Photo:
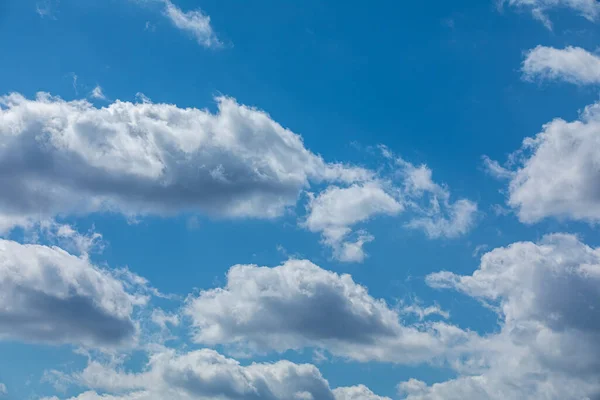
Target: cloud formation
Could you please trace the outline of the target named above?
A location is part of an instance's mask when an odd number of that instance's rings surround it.
[[[215,115],[208,111],[165,104],[114,102],[100,109],[84,100],[67,101],[41,93],[32,101],[16,93],[0,98],[0,182],[4,189],[0,194],[0,228],[8,229],[12,226],[58,215],[85,214],[104,211],[121,213],[130,216],[149,214],[166,215],[189,211],[228,217],[248,217],[271,218],[281,215],[287,207],[295,204],[300,191],[307,187],[310,181],[355,181],[367,178],[371,173],[360,168],[351,168],[338,164],[329,164],[305,148],[300,137],[274,121],[264,112],[238,104],[232,98],[217,98],[218,111]]]
[[[206,345],[226,345],[228,351],[244,354],[253,353],[283,352],[290,349],[316,348],[325,350],[334,355],[360,361],[380,361],[398,363],[415,363],[431,360],[442,355],[449,347],[464,341],[471,335],[455,327],[441,323],[423,323],[413,326],[406,326],[401,323],[398,311],[388,307],[384,301],[371,297],[365,288],[354,282],[350,275],[341,275],[324,270],[307,260],[290,260],[282,265],[272,268],[249,265],[236,265],[229,270],[225,287],[202,291],[198,296],[189,299],[184,312],[192,320],[194,341]]]
[[[520,220],[527,223],[534,223],[548,217],[577,220],[592,223],[600,222],[600,142],[598,138],[600,134],[600,102],[585,108],[577,120],[570,122],[558,118],[544,125],[543,131],[535,136],[524,139],[522,147],[509,157],[509,162],[505,173],[512,177],[509,184],[508,205],[515,209]]]
[[[36,245],[25,245],[0,238],[0,339],[57,344],[72,344],[96,347],[111,347],[131,343],[135,338],[137,328],[132,318],[134,307],[144,303],[144,299],[127,291],[123,283],[106,271],[91,264],[87,259],[74,256],[59,248]]]
[[[499,0],[500,5],[507,4],[514,7],[530,10],[534,17],[542,22],[546,27],[550,29],[552,28],[552,24],[547,14],[551,9],[570,9],[585,18],[591,21],[596,21],[600,13],[600,3],[596,0]]]
[[[401,212],[404,208],[401,203],[383,188],[383,183],[378,181],[372,181],[343,188],[335,186],[331,186],[316,196],[311,197],[307,207],[307,216],[304,226],[311,231],[322,233],[324,243],[333,249],[334,257],[340,261],[353,262],[361,262],[366,257],[363,248],[363,244],[373,239],[371,235],[360,231],[357,238],[350,242],[349,237],[352,232],[351,226],[369,219],[377,215],[395,215]]]
[[[467,199],[459,199],[453,202],[450,199],[451,195],[448,188],[433,181],[433,171],[425,165],[416,166],[398,157],[395,161],[398,169],[395,173],[400,176],[406,205],[414,214],[411,220],[405,225],[409,228],[421,230],[431,239],[446,238],[455,238],[466,234],[475,224],[478,211],[477,204]]]
[[[448,188],[433,181],[431,169],[424,164],[417,166],[396,156],[386,146],[379,146],[385,161],[371,179],[362,182],[344,186],[331,185],[316,195],[310,193],[306,218],[300,225],[314,232],[321,232],[324,244],[331,248],[335,259],[346,262],[362,262],[366,256],[363,245],[375,239],[373,235],[363,229],[356,230],[356,226],[379,216],[394,217],[406,211],[409,221],[404,223],[404,227],[422,231],[431,239],[446,238],[455,238],[466,234],[475,224],[478,212],[477,204],[467,199],[450,200],[451,195]]]
[[[411,400],[462,399],[517,399],[530,398],[551,400],[597,398],[600,394],[600,267],[600,249],[587,246],[575,236],[566,234],[547,235],[538,243],[518,242],[504,248],[498,248],[484,255],[478,269],[471,275],[462,276],[449,272],[440,272],[427,276],[427,282],[431,287],[455,289],[484,302],[496,309],[501,321],[500,331],[472,342],[469,355],[456,366],[461,375],[456,379],[428,386],[421,381],[411,380],[400,384],[399,389]]]
[[[522,71],[525,78],[531,80],[537,79],[542,80],[560,80],[579,85],[594,84],[600,83],[600,57],[581,48],[569,46],[563,49],[559,49],[543,46],[538,46],[528,52],[522,66]]]
[[[163,0],[165,5],[164,14],[172,23],[177,28],[193,36],[200,45],[207,48],[213,48],[220,47],[223,45],[215,33],[211,25],[210,17],[202,12],[202,10],[196,10],[185,12],[183,11],[169,0]]]
[[[151,356],[147,366],[142,373],[132,373],[119,370],[94,362],[90,363],[86,369],[73,377],[75,382],[82,386],[110,393],[110,395],[100,395],[94,391],[89,391],[69,400],[151,400],[162,399],[185,400],[199,399],[216,400],[349,400],[357,399],[366,400],[390,400],[375,395],[368,388],[361,386],[331,390],[328,383],[315,366],[308,364],[295,364],[288,361],[280,361],[273,363],[255,363],[245,366],[212,350],[203,349],[182,354],[171,350],[165,350]],[[364,396],[356,398],[361,392]]]

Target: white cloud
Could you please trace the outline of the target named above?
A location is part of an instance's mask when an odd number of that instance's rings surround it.
[[[581,48],[569,46],[563,49],[542,46],[538,46],[528,52],[522,66],[522,71],[525,78],[530,79],[561,80],[580,85],[600,83],[600,57]]]
[[[169,0],[164,0],[165,8],[164,12],[166,16],[177,28],[190,34],[196,39],[199,44],[208,48],[213,47],[218,47],[222,46],[222,42],[217,37],[211,25],[209,16],[204,14],[201,10],[197,10],[184,12]]]
[[[487,155],[482,156],[484,170],[485,172],[497,179],[509,179],[514,177],[514,172],[502,166],[496,161],[489,158]]]
[[[378,216],[394,217],[406,210],[411,219],[403,226],[413,229],[422,230],[429,238],[454,238],[465,234],[474,226],[477,213],[477,204],[467,199],[460,199],[454,202],[450,201],[450,192],[448,188],[433,181],[431,169],[424,165],[416,166],[396,156],[386,146],[378,146],[385,160],[392,163],[378,169],[372,178],[356,184],[344,186],[331,185],[317,195],[311,194],[307,208],[307,217],[300,225],[314,232],[321,232],[324,243],[333,250],[333,255],[337,260],[347,262],[362,262],[366,255],[362,245],[374,240],[374,236],[362,229],[356,230],[356,226]]]
[[[166,104],[115,102],[100,109],[83,100],[70,102],[41,93],[32,101],[16,93],[0,98],[0,181],[4,190],[0,194],[0,227],[4,228],[58,215],[86,214],[105,211],[122,213],[130,217],[147,214],[167,215],[187,211],[230,217],[252,217],[271,218],[281,215],[288,206],[294,205],[300,192],[308,186],[310,181],[340,181],[351,182],[369,178],[371,173],[362,169],[327,163],[304,147],[301,137],[284,128],[262,111],[240,105],[230,98],[218,97],[218,112],[213,114],[206,110],[178,107]]]
[[[498,312],[501,322],[500,331],[473,341],[468,355],[455,365],[460,374],[458,378],[430,386],[415,380],[402,383],[399,388],[410,400],[462,399],[469,400],[492,399],[496,400],[533,398],[552,400],[597,398],[600,394],[600,249],[587,246],[575,236],[566,234],[547,235],[538,243],[518,242],[504,248],[498,248],[484,255],[478,270],[471,275],[463,276],[448,272],[434,273],[426,278],[429,285],[439,288],[453,288],[486,303]]]
[[[91,91],[90,95],[93,99],[106,100],[106,97],[103,92],[102,88],[98,85]]]
[[[377,215],[395,215],[403,210],[403,205],[385,190],[382,183],[377,181],[373,181],[342,188],[332,185],[315,197],[311,198],[307,206],[308,212],[306,220],[303,224],[309,230],[322,233],[324,243],[333,249],[334,257],[341,261],[362,262],[365,256],[362,245],[371,239],[370,235],[360,232],[357,240],[353,242],[348,241],[352,231],[351,226],[369,219]]]
[[[0,339],[17,340],[58,344],[69,343],[87,346],[107,347],[131,343],[135,338],[137,329],[132,317],[134,306],[144,304],[145,299],[127,291],[122,282],[114,278],[110,273],[91,264],[87,259],[74,256],[59,248],[36,245],[24,245],[16,242],[0,239]]]
[[[546,13],[552,9],[571,9],[583,17],[591,21],[595,21],[600,14],[600,5],[597,0],[499,0],[500,4],[507,4],[518,8],[529,9],[534,17],[542,22],[546,27],[550,29],[552,28],[552,24]]]
[[[438,238],[442,237],[455,238],[465,234],[475,225],[475,217],[477,213],[477,205],[469,200],[461,199],[451,204],[447,202],[447,199],[441,199],[443,205],[439,204],[440,199],[432,199],[432,211],[429,216],[416,218],[409,222],[406,226],[410,228],[423,230],[430,238]],[[446,214],[445,216],[440,213],[442,207],[446,209]]]
[[[467,233],[475,224],[478,211],[477,204],[467,199],[460,199],[454,202],[450,201],[451,194],[448,188],[433,181],[431,169],[424,165],[417,166],[398,158],[396,162],[400,169],[396,172],[402,177],[404,189],[405,200],[408,206],[417,215],[405,225],[409,228],[422,230],[429,238],[455,238]],[[427,202],[423,205],[423,201]]]
[[[254,353],[281,352],[291,349],[317,348],[325,350],[335,355],[361,361],[373,360],[400,363],[413,363],[430,360],[444,353],[447,347],[468,339],[469,334],[455,327],[440,323],[424,323],[417,326],[405,326],[401,324],[398,311],[389,308],[383,300],[378,300],[370,296],[365,288],[355,283],[349,275],[341,275],[321,269],[316,265],[304,260],[290,260],[280,266],[272,268],[249,265],[239,265],[232,267],[228,273],[225,287],[202,291],[197,297],[188,299],[184,314],[191,318],[194,329],[193,340],[198,343],[209,345],[224,344],[229,351],[244,354]]]
[[[510,161],[513,177],[509,184],[509,192],[508,205],[515,209],[520,220],[527,223],[537,222],[548,217],[586,221],[592,223],[600,222],[600,140],[600,102],[586,107],[578,120],[568,122],[562,119],[556,119],[544,125],[543,131],[534,137],[526,138],[521,148],[510,157]]]
[[[379,396],[373,393],[370,389],[363,385],[357,385],[357,386],[337,388],[333,390],[335,400],[392,400],[388,397]]]
[[[364,386],[332,389],[315,366],[308,364],[295,364],[288,361],[280,361],[273,363],[255,363],[245,366],[212,350],[203,349],[182,354],[171,350],[165,350],[151,356],[148,364],[141,373],[131,373],[93,362],[81,373],[75,374],[74,381],[86,387],[110,393],[110,395],[100,395],[93,391],[88,391],[70,400],[151,400],[162,399],[185,400],[199,399],[216,400],[250,400],[254,399],[275,400],[390,400],[376,395]],[[365,397],[356,397],[356,393],[363,393]]]
[[[414,303],[404,306],[399,310],[403,314],[411,314],[416,316],[422,321],[426,318],[432,315],[437,315],[443,318],[448,319],[450,316],[449,312],[445,311],[438,305],[427,306],[425,307],[420,304],[420,302],[414,302]]]
[[[179,326],[180,320],[179,315],[172,313],[167,313],[161,309],[153,309],[151,316],[151,321],[157,325],[162,329],[167,329],[167,325],[175,326]]]
[[[2,383],[0,383],[0,396],[6,395],[8,392],[6,385]]]

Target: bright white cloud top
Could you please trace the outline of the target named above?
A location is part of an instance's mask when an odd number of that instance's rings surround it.
[[[600,83],[600,57],[581,48],[569,46],[563,49],[559,49],[543,46],[537,46],[526,54],[522,67],[523,74],[526,79],[553,80],[564,81],[580,85],[592,84],[596,84]]]
[[[510,177],[508,196],[508,204],[516,210],[520,220],[527,223],[533,223],[551,217],[597,223],[600,219],[600,192],[598,186],[600,178],[600,140],[600,104],[592,104],[584,109],[578,120],[569,122],[558,118],[544,125],[543,131],[533,137],[524,139],[522,147],[510,157],[512,165],[503,170],[505,177]],[[498,164],[493,164],[498,168],[503,168]]]

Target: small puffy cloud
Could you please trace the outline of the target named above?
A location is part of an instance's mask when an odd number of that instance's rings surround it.
[[[151,321],[162,329],[167,329],[167,325],[175,326],[179,326],[180,320],[179,315],[172,313],[168,313],[161,309],[156,308],[152,312],[151,317]]]
[[[593,223],[600,221],[600,143],[600,102],[586,107],[579,119],[569,122],[562,119],[556,119],[544,125],[543,131],[533,137],[526,138],[523,142],[522,147],[510,157],[510,166],[513,176],[509,184],[508,205],[517,211],[517,215],[522,222],[533,223],[548,217],[577,220]]]
[[[445,271],[429,275],[426,282],[433,287],[454,289],[480,300],[496,311],[500,319],[500,331],[472,341],[465,355],[455,366],[460,375],[456,379],[431,385],[415,380],[410,380],[399,385],[400,392],[411,400],[459,399],[471,400],[488,399],[492,400],[529,398],[554,400],[599,398],[600,392],[600,249],[587,246],[575,236],[566,234],[547,235],[538,243],[518,242],[506,247],[496,249],[482,256],[480,266],[473,274],[464,276]]]
[[[377,396],[364,386],[332,389],[315,366],[308,364],[295,364],[288,361],[280,361],[272,363],[255,363],[245,366],[212,350],[204,349],[185,353],[178,353],[172,350],[165,350],[151,356],[144,372],[136,373],[129,372],[92,361],[85,370],[73,376],[73,381],[84,387],[110,393],[101,395],[94,391],[85,392],[69,400],[151,400],[162,399],[185,400],[199,399],[230,400],[307,400],[350,400],[354,399],[369,400],[387,400],[389,399]],[[355,397],[362,392],[366,397]]]
[[[430,238],[455,238],[463,235],[470,231],[475,224],[478,211],[477,204],[467,199],[459,199],[454,202],[450,200],[451,194],[447,187],[434,182],[432,170],[425,165],[416,166],[402,159],[397,159],[396,162],[399,167],[397,174],[401,177],[407,206],[415,214],[405,226],[409,228],[421,230]]]
[[[299,194],[312,181],[354,182],[368,178],[372,174],[364,169],[328,163],[304,147],[301,137],[284,128],[262,111],[241,105],[231,98],[219,97],[217,114],[204,110],[148,102],[134,103],[116,101],[103,108],[97,108],[85,100],[67,101],[43,93],[31,100],[17,94],[0,97],[0,179],[3,189],[0,194],[0,228],[6,230],[15,225],[24,225],[36,220],[62,215],[78,215],[96,212],[117,212],[132,217],[145,214],[168,215],[183,212],[197,212],[226,217],[247,217],[272,218],[281,215],[286,208],[295,204]]]
[[[402,204],[384,189],[383,184],[377,181],[373,181],[342,188],[332,185],[315,197],[311,198],[308,204],[308,214],[304,226],[311,231],[322,233],[324,243],[333,249],[334,257],[341,261],[350,261],[359,262],[363,260],[365,255],[361,245],[370,240],[370,235],[359,233],[357,241],[351,242],[347,240],[352,232],[351,226],[369,219],[377,215],[395,215],[403,210]]]
[[[448,188],[433,181],[431,169],[425,165],[416,166],[394,155],[391,150],[384,146],[378,146],[386,163],[364,181],[345,186],[331,185],[317,195],[311,194],[307,207],[307,215],[301,225],[311,231],[322,233],[323,243],[333,250],[333,257],[342,262],[362,262],[366,256],[363,245],[375,239],[373,235],[363,229],[357,229],[356,225],[370,220],[378,216],[396,217],[400,214],[407,216],[409,222],[403,223],[406,228],[421,230],[430,238],[454,238],[466,234],[475,224],[477,213],[477,204],[467,199],[450,200],[451,195]]]
[[[135,306],[143,304],[145,300],[141,297],[127,291],[123,283],[108,272],[93,265],[85,258],[76,257],[59,248],[36,245],[25,245],[0,238],[0,339],[57,344],[67,343],[95,347],[109,347],[127,344],[135,339],[137,329],[132,317]]]
[[[466,340],[470,334],[455,327],[440,323],[428,323],[417,326],[405,326],[401,324],[398,311],[388,307],[384,301],[372,298],[364,287],[354,282],[350,275],[340,275],[322,269],[308,260],[290,260],[280,266],[272,268],[250,265],[236,265],[229,270],[225,287],[202,291],[198,296],[189,298],[184,313],[191,319],[194,330],[193,341],[208,345],[225,345],[228,350],[242,354],[254,353],[283,352],[289,349],[300,350],[304,348],[324,349],[334,355],[361,361],[372,360],[399,363],[413,363],[430,360],[443,354],[450,345]]]
[[[102,86],[97,85],[92,91],[90,94],[90,97],[100,100],[106,100],[106,96],[105,96],[101,87]]]
[[[525,78],[531,80],[535,79],[546,80],[560,80],[580,85],[592,84],[596,84],[600,83],[600,57],[581,48],[569,46],[563,49],[542,46],[538,46],[528,52],[522,66],[522,71]]]
[[[600,13],[600,3],[596,0],[499,0],[499,4],[507,4],[514,7],[530,10],[534,17],[542,22],[546,27],[550,29],[552,28],[552,24],[546,13],[552,9],[570,9],[585,18],[591,21],[597,20]]]
[[[164,12],[165,16],[172,22],[174,26],[194,37],[200,45],[208,48],[213,47],[221,47],[222,43],[217,37],[211,25],[210,17],[199,10],[184,12],[169,0],[164,0],[165,9]]]
[[[7,394],[8,392],[6,385],[2,383],[0,383],[0,396],[3,396]]]

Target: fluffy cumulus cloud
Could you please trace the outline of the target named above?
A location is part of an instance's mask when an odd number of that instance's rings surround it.
[[[569,46],[563,49],[559,49],[543,46],[538,46],[528,52],[522,66],[522,70],[525,78],[531,80],[535,79],[546,80],[561,80],[579,85],[600,83],[600,57],[581,48]]]
[[[132,319],[133,308],[144,303],[145,298],[128,292],[124,284],[109,273],[91,264],[86,258],[74,256],[59,248],[36,245],[24,245],[12,241],[0,239],[0,339],[5,339],[56,344],[69,343],[88,346],[109,347],[127,344],[135,339],[136,325]]]
[[[547,28],[552,28],[551,20],[548,17],[547,12],[552,9],[570,9],[585,18],[591,21],[597,20],[600,14],[600,3],[596,0],[499,0],[499,4],[507,4],[514,7],[530,10],[535,18],[541,21]]]
[[[497,311],[501,321],[500,332],[473,341],[470,355],[456,367],[462,374],[456,379],[428,386],[423,382],[412,380],[400,384],[399,389],[410,399],[518,399],[529,398],[554,400],[565,399],[595,399],[600,395],[600,248],[592,248],[581,242],[576,236],[565,234],[546,235],[539,243],[521,242],[491,251],[482,257],[480,267],[472,275],[462,276],[447,271],[429,275],[427,281],[433,287],[455,289],[484,302]]]
[[[0,396],[3,396],[7,394],[8,392],[8,391],[5,384],[1,383],[0,384]]]
[[[332,185],[317,196],[310,199],[308,206],[308,216],[304,224],[310,231],[322,233],[324,243],[333,249],[334,257],[342,261],[362,261],[365,256],[363,249],[363,244],[371,240],[371,236],[363,232],[359,232],[358,237],[353,241],[347,240],[352,232],[351,226],[377,215],[395,215],[403,211],[403,206],[394,196],[384,189],[382,182],[373,181],[342,188]]]
[[[110,367],[94,362],[90,363],[86,369],[80,373],[73,375],[71,382],[93,390],[100,390],[111,394],[100,395],[95,391],[88,391],[69,400],[151,400],[162,399],[185,400],[200,399],[213,400],[250,400],[254,399],[273,400],[388,400],[377,396],[364,386],[332,389],[315,366],[308,364],[295,364],[288,361],[280,361],[273,363],[255,363],[245,366],[212,350],[204,349],[181,354],[171,350],[165,350],[151,356],[143,373],[132,373]]]
[[[333,390],[335,400],[392,400],[388,397],[379,396],[372,392],[370,389],[363,385],[357,385],[357,386],[337,388]]]
[[[300,137],[274,121],[264,112],[240,105],[230,98],[218,97],[218,112],[214,114],[208,111],[165,104],[115,102],[100,110],[86,101],[67,101],[42,93],[32,100],[17,94],[0,97],[0,179],[3,189],[0,195],[0,228],[7,229],[13,226],[57,215],[82,214],[100,211],[119,212],[130,216],[151,213],[164,215],[184,211],[197,211],[229,217],[274,217],[282,214],[286,207],[295,204],[299,191],[306,187],[310,180],[353,181],[366,179],[370,173],[362,169],[327,163],[305,148]]]
[[[526,138],[521,148],[510,156],[506,174],[510,179],[508,195],[508,204],[516,210],[520,220],[529,223],[537,222],[547,217],[585,221],[596,224],[600,218],[600,102],[585,108],[579,119],[569,122],[562,119],[556,119],[544,125],[543,131],[533,137]]]
[[[425,165],[416,166],[396,156],[384,146],[380,146],[386,162],[372,178],[362,182],[344,186],[331,185],[317,195],[311,194],[307,207],[307,215],[301,225],[314,232],[321,232],[324,243],[332,249],[334,258],[347,262],[362,262],[366,256],[363,246],[375,238],[364,229],[355,229],[357,225],[379,216],[393,217],[407,211],[408,222],[404,223],[404,227],[422,231],[430,238],[454,238],[464,235],[475,225],[477,213],[477,204],[467,199],[452,201],[450,192],[448,188],[433,181],[431,169]]]
[[[221,47],[222,43],[218,38],[212,27],[210,17],[202,12],[201,10],[196,10],[185,12],[169,0],[164,0],[164,15],[172,22],[174,26],[187,33],[193,36],[200,45],[208,48],[213,47]]]
[[[266,353],[270,351],[283,352],[289,349],[319,348],[341,357],[362,361],[372,360],[399,363],[415,363],[433,359],[443,354],[449,347],[467,340],[470,334],[455,327],[441,323],[421,323],[417,326],[406,326],[401,323],[398,311],[387,306],[385,302],[371,297],[364,287],[354,282],[350,275],[340,275],[323,269],[305,260],[290,260],[280,266],[272,268],[249,265],[239,265],[232,267],[228,273],[226,287],[203,291],[197,297],[189,299],[184,312],[191,320],[194,328],[193,341],[207,345],[225,344],[228,351],[241,354]]]

